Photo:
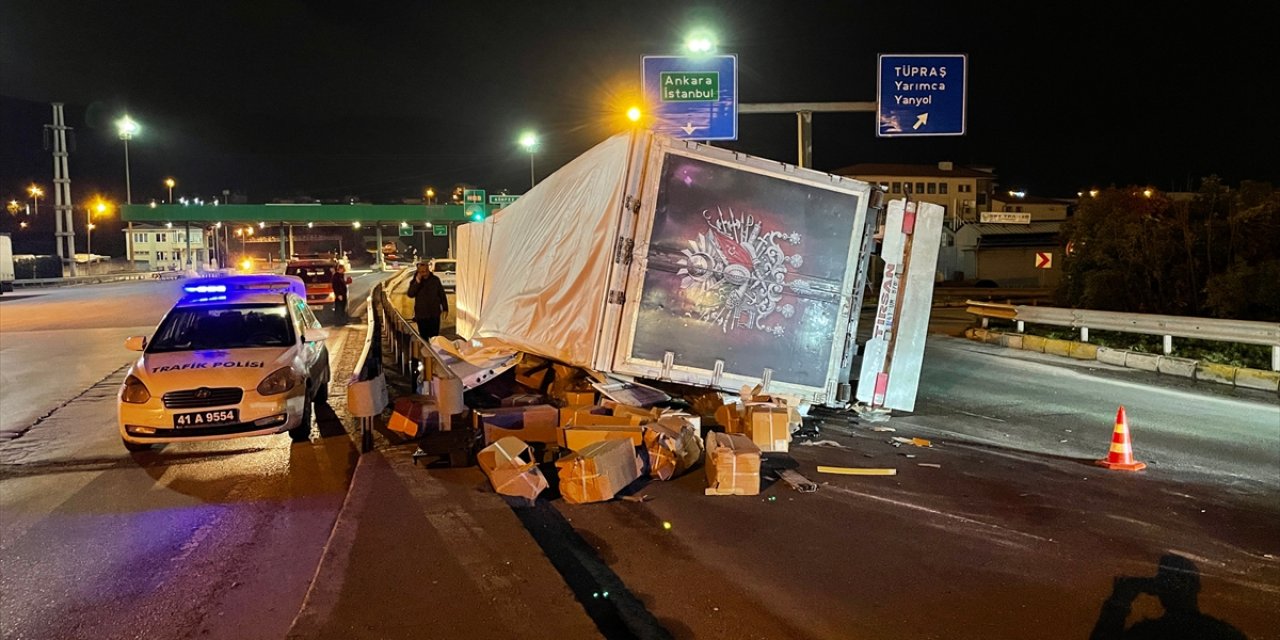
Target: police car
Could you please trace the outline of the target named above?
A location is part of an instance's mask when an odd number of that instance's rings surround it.
[[[136,336],[126,339],[126,347],[143,353],[131,367],[118,394],[118,418],[121,437],[128,451],[140,451],[160,443],[211,440],[289,432],[295,441],[309,438],[313,420],[313,402],[325,402],[330,378],[329,354],[324,342],[328,335],[307,304],[305,284],[297,277],[262,274],[200,280],[184,286],[184,296],[169,310],[152,337]]]

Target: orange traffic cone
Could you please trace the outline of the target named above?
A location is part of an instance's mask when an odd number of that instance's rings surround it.
[[[1131,445],[1127,420],[1124,407],[1120,406],[1117,413],[1110,450],[1106,459],[1096,461],[1097,465],[1110,469],[1116,469],[1132,471],[1142,470],[1146,467],[1145,463],[1134,460]]]

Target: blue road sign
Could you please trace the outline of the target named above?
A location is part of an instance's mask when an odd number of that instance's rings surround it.
[[[664,56],[644,56],[642,60],[643,85],[645,104],[653,113],[653,130],[679,138],[701,140],[737,140],[737,87],[736,56],[731,55],[696,57]]]
[[[967,95],[967,56],[963,54],[880,54],[879,59],[877,101],[877,135],[882,137],[965,135]]]

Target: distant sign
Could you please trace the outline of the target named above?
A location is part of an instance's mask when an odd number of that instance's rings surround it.
[[[486,190],[472,189],[466,189],[463,193],[464,216],[468,219],[475,221],[483,220],[487,213],[487,209],[485,203]]]
[[[448,236],[448,225],[432,225],[432,235],[438,237],[444,237]]]
[[[1053,254],[1050,252],[1036,252],[1035,265],[1037,269],[1052,269],[1052,258]]]
[[[967,80],[967,56],[963,54],[880,54],[879,59],[877,101],[877,136],[885,137],[964,135],[966,126]]]
[[[403,224],[398,227],[398,235],[401,237],[412,237],[414,234],[414,229],[412,225]]]
[[[653,131],[679,138],[701,140],[737,140],[737,84],[736,55],[715,56],[643,56],[642,61],[643,88],[645,104],[653,110]]]
[[[489,204],[502,207],[513,203],[520,197],[519,195],[495,194],[488,197]]]
[[[987,223],[1016,224],[1031,224],[1031,213],[1007,212],[980,212],[980,223]]]

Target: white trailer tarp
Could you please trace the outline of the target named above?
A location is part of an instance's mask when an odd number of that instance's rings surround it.
[[[632,148],[632,135],[618,134],[581,155],[484,223],[462,225],[458,232],[458,334],[467,339],[490,338],[516,349],[584,367],[591,367],[601,331]]]

